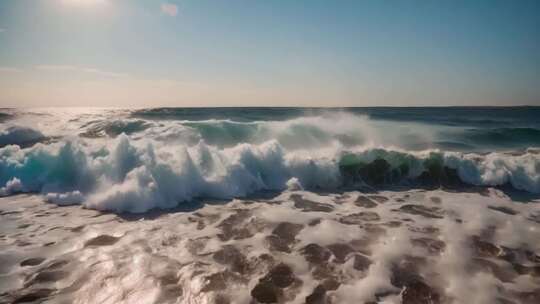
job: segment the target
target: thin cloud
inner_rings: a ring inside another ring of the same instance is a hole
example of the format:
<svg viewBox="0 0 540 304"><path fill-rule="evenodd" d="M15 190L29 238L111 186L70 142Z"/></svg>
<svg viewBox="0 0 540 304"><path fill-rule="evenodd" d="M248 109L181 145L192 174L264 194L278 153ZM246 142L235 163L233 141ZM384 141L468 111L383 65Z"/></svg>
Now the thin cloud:
<svg viewBox="0 0 540 304"><path fill-rule="evenodd" d="M161 12L165 14L173 17L177 16L178 12L178 7L176 4L166 3L162 3L161 6Z"/></svg>
<svg viewBox="0 0 540 304"><path fill-rule="evenodd" d="M0 28L0 33L6 32L6 29L2 28Z"/></svg>
<svg viewBox="0 0 540 304"><path fill-rule="evenodd" d="M81 73L90 74L103 77L116 78L129 77L129 74L106 71L94 68L87 67L83 67L68 65L40 65L35 67L36 69L46 71L72 72L76 72Z"/></svg>
<svg viewBox="0 0 540 304"><path fill-rule="evenodd" d="M17 68L9 67L0 67L0 72L7 73L16 73L21 72L21 70Z"/></svg>

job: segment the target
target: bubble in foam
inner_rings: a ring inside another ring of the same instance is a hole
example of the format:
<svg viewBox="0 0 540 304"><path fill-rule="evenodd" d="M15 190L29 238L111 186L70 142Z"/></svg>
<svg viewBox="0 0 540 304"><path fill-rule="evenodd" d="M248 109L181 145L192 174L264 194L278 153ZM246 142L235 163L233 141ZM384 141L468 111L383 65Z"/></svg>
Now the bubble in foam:
<svg viewBox="0 0 540 304"><path fill-rule="evenodd" d="M23 189L23 185L19 179L15 177L8 181L7 181L4 187L0 188L0 196L8 196L8 195L24 191Z"/></svg>

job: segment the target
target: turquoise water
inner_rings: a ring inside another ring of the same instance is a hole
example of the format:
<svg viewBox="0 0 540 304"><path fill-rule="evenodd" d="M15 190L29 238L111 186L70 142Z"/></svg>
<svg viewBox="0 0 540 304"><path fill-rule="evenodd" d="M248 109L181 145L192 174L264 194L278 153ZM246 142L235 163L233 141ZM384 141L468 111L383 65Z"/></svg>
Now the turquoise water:
<svg viewBox="0 0 540 304"><path fill-rule="evenodd" d="M495 150L524 149L540 146L540 107L426 107L408 108L386 107L367 107L365 108L206 108L162 108L137 110L132 113L133 117L156 120L174 120L185 121L185 124L198 129L205 139L212 142L228 142L232 144L253 140L258 136L260 122L291 120L295 118L329 116L333 113L349 113L354 115L368 117L373 123L377 123L381 130L389 132L400 132L390 128L411 125L419 132L428 127L435 133L435 137L428 140L423 140L416 136L413 128L409 135L410 142L403 143L406 148L418 150L429 148L470 152L474 151L487 152ZM303 130L298 126L298 132L305 131L324 138L324 132L318 133L318 129ZM355 126L351 126L350 137L343 133L343 143L355 135ZM357 144L354 138L351 143Z"/></svg>
<svg viewBox="0 0 540 304"><path fill-rule="evenodd" d="M0 115L0 196L24 192L39 192L57 204L80 203L92 208L125 211L142 212L155 207L166 208L201 197L230 199L268 190L281 191L291 187L312 190L336 191L342 188L364 189L397 185L411 187L505 186L533 193L540 193L540 107L512 107L506 108L198 108L118 109L4 109Z"/></svg>

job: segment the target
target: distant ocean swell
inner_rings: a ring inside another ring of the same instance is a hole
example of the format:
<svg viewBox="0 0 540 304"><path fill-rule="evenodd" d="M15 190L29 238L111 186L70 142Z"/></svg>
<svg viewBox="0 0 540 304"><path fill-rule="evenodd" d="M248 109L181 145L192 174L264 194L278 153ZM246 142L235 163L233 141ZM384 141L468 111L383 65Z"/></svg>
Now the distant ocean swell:
<svg viewBox="0 0 540 304"><path fill-rule="evenodd" d="M87 207L103 210L141 212L154 208L171 208L183 202L202 197L221 198L225 199L246 196L262 190L282 190L292 187L313 190L335 190L341 187L367 186L374 187L393 184L433 186L459 183L483 186L509 185L516 189L540 194L540 154L534 149L512 154L500 152L484 154L430 150L413 152L400 149L384 148L345 149L331 146L324 150L312 152L287 148L277 140L273 139L260 143L244 143L223 147L207 144L203 139L194 145L178 144L164 144L153 140L133 139L123 133L98 145L79 138L66 139L50 144L37 144L25 150L14 144L0 149L0 195L9 195L21 192L42 192L50 202L61 204L83 204Z"/></svg>
<svg viewBox="0 0 540 304"><path fill-rule="evenodd" d="M463 127L431 128L427 125L403 125L393 121L374 121L365 116L360 116L343 113L330 115L301 117L283 121L250 121L242 122L225 119L219 120L215 119L194 121L184 120L171 121L147 120L132 118L113 119L91 121L82 126L79 136L86 138L115 137L123 133L138 138L155 138L159 140L168 139L192 145L202 140L211 145L222 147L228 147L247 142L258 144L276 138L286 149L295 149L299 147L313 146L318 148L322 145L337 143L342 146L351 147L361 145L392 146L410 150L442 149L443 150L480 152L504 149L518 149L524 147L540 147L540 128L526 127L495 127L491 128ZM13 139L4 140L0 133L0 146ZM25 131L29 134L31 130L13 130L12 133Z"/></svg>

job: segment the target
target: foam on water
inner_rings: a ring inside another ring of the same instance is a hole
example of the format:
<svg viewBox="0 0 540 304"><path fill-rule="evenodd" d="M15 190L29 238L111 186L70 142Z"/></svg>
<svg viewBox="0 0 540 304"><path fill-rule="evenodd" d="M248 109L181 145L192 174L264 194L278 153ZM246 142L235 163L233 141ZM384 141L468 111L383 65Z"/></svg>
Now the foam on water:
<svg viewBox="0 0 540 304"><path fill-rule="evenodd" d="M247 196L262 190L282 191L286 189L335 190L344 187L374 187L397 184L410 186L427 185L436 186L447 183L461 183L480 186L508 186L533 193L540 193L540 155L534 146L522 145L520 150L489 152L440 150L437 145L441 137L461 130L453 126L428 126L422 123L372 119L368 116L344 111L318 112L295 117L282 116L280 120L272 120L262 109L254 115L228 110L238 116L268 118L264 120L203 119L199 120L163 119L153 116L149 121L139 117L140 113L123 110L80 110L48 109L25 112L12 110L0 136L0 144L7 145L0 149L0 195L9 195L21 192L36 192L44 194L48 201L59 204L79 204L102 210L142 212L155 208L172 208L183 202L203 197L227 199ZM44 143L32 144L43 138L56 138ZM34 140L30 147L20 143Z"/></svg>
<svg viewBox="0 0 540 304"><path fill-rule="evenodd" d="M445 304L536 303L540 296L538 267L540 255L538 211L535 203L525 204L512 201L499 190L489 189L481 193L458 193L439 190L386 191L367 195L356 191L325 195L304 191L287 191L270 200L234 200L227 204L208 204L192 212L165 213L145 221L71 206L59 208L42 202L41 197L24 195L0 199L1 235L0 240L0 302L13 302L31 298L40 301L79 303L242 303L267 302L275 296L279 303L310 303L319 301L337 303L434 303Z"/></svg>
<svg viewBox="0 0 540 304"><path fill-rule="evenodd" d="M17 146L10 146L0 149L0 180L4 195L16 192L41 192L48 196L50 202L68 203L69 198L74 203L82 203L88 207L104 210L142 212L155 208L171 208L182 202L199 197L229 198L246 196L262 190L283 190L290 187L289 180L295 177L295 183L303 188L335 190L346 183L342 161L345 154L349 159L353 154L356 164L371 164L378 160L385 160L389 166L386 170L389 178L397 178L402 182L414 179L431 170L431 164L456 170L461 181L472 185L491 186L510 184L515 188L535 193L540 192L539 154L528 152L518 155L510 155L502 153L491 153L486 155L431 151L421 152L408 152L396 150L370 149L345 152L339 148L330 152L299 150L288 151L275 140L256 145L250 144L241 144L228 148L220 149L201 142L194 146L170 145L144 140L132 141L125 135L121 135L102 146L93 146L82 140L63 142L47 145L39 144L29 149L21 149Z"/></svg>

